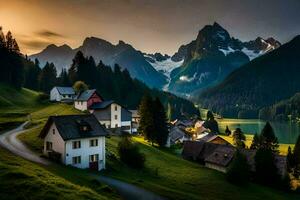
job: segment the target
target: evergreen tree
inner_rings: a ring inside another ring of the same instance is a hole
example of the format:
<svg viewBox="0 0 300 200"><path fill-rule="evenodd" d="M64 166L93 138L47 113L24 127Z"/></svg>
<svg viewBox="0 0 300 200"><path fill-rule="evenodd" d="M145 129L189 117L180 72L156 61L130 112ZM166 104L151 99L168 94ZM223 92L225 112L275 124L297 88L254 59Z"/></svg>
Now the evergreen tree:
<svg viewBox="0 0 300 200"><path fill-rule="evenodd" d="M260 139L261 137L261 144L260 144L262 148L269 149L273 151L274 153L278 153L278 149L279 145L278 146L278 141L277 137L276 137L273 129L269 122L268 121L261 132Z"/></svg>
<svg viewBox="0 0 300 200"><path fill-rule="evenodd" d="M225 135L229 136L230 134L231 136L231 131L228 126L226 126Z"/></svg>
<svg viewBox="0 0 300 200"><path fill-rule="evenodd" d="M253 138L250 148L251 149L259 149L261 141L260 140L260 136L256 133Z"/></svg>
<svg viewBox="0 0 300 200"><path fill-rule="evenodd" d="M242 154L238 149L237 152L235 154L234 159L226 175L227 175L227 180L232 183L237 184L244 184L248 182L250 178L250 167L247 160L246 156Z"/></svg>
<svg viewBox="0 0 300 200"><path fill-rule="evenodd" d="M56 69L53 63L50 63L49 65L48 61L45 66L41 71L40 75L39 76L39 86L40 90L46 93L49 93L52 88L56 85L57 81L57 76Z"/></svg>
<svg viewBox="0 0 300 200"><path fill-rule="evenodd" d="M12 34L9 30L6 35L6 49L11 52L13 51L14 41Z"/></svg>
<svg viewBox="0 0 300 200"><path fill-rule="evenodd" d="M155 130L154 135L156 143L160 146L165 146L168 138L169 133L168 129L166 113L164 107L161 102L159 98L156 98L154 102L153 117L154 124Z"/></svg>
<svg viewBox="0 0 300 200"><path fill-rule="evenodd" d="M66 88L66 86L70 86L70 83L67 71L65 70L67 69L62 69L62 70L59 76L59 82L61 86L65 86Z"/></svg>
<svg viewBox="0 0 300 200"><path fill-rule="evenodd" d="M207 118L204 124L202 125L206 128L211 130L210 131L213 133L217 133L215 134L219 133L219 129L217 121L214 118L214 116L212 112L210 111L208 111L207 114Z"/></svg>
<svg viewBox="0 0 300 200"><path fill-rule="evenodd" d="M86 60L82 52L80 51L78 51L75 56L72 62L72 64L70 68L69 67L69 71L68 76L69 74L69 79L71 82L71 84L73 84L77 81L79 80L83 80L85 79L80 79L82 75L81 74L82 69L83 69L86 62Z"/></svg>
<svg viewBox="0 0 300 200"><path fill-rule="evenodd" d="M233 133L233 140L235 145L239 148L245 148L245 142L246 138L241 129L240 128L236 128L236 129Z"/></svg>
<svg viewBox="0 0 300 200"><path fill-rule="evenodd" d="M300 165L300 135L299 135L296 142L293 153L294 157L293 155L294 159L294 165L296 166Z"/></svg>
<svg viewBox="0 0 300 200"><path fill-rule="evenodd" d="M154 141L155 143L155 136L154 138L155 129L153 117L153 103L152 98L148 95L147 94L142 98L138 111L139 111L140 119L140 123L138 128L138 132L144 136L147 140L153 143Z"/></svg>
<svg viewBox="0 0 300 200"><path fill-rule="evenodd" d="M37 90L39 89L39 85L38 80L39 82L39 76L41 72L41 69L40 69L38 60L36 58L35 62L33 62L30 60L26 60L28 59L24 60L24 87L35 90Z"/></svg>
<svg viewBox="0 0 300 200"><path fill-rule="evenodd" d="M275 164L275 161L274 154L271 149L263 148L261 148L257 150L254 160L255 160L255 166L256 168L255 177L258 182L269 185L276 186L280 181L280 177L278 173L278 170Z"/></svg>
<svg viewBox="0 0 300 200"><path fill-rule="evenodd" d="M5 48L6 45L5 38L4 34L2 30L2 28L0 25L0 48Z"/></svg>
<svg viewBox="0 0 300 200"><path fill-rule="evenodd" d="M288 149L287 160L287 169L290 173L292 171L292 167L293 169L295 165L294 162L294 155L293 155L291 147L289 145Z"/></svg>

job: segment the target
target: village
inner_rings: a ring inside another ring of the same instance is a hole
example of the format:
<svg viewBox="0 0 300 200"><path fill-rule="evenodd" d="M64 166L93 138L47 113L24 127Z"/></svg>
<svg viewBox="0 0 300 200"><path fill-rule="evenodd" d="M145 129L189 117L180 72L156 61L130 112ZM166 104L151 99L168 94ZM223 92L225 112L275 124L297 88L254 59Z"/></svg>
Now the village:
<svg viewBox="0 0 300 200"><path fill-rule="evenodd" d="M140 120L140 114L138 110L129 110L122 106L112 100L104 100L98 92L94 89L85 90L78 93L71 87L54 87L50 93L50 101L64 103L73 104L74 108L83 112L83 114L77 115L72 115L50 116L39 136L44 140L44 147L43 152L46 157L57 160L66 165L70 165L79 168L89 168L93 170L100 170L105 169L106 147L105 138L111 135L119 136L126 135L138 135L138 128ZM218 127L212 114L208 120L192 119L182 119L173 121L168 123L168 138L165 147L169 148L175 145L180 145L182 148L181 155L183 159L194 161L205 167L226 173L234 159L237 149L234 145L219 135ZM276 154L276 166L281 177L285 176L287 172L287 161L285 156ZM255 172L255 156L256 150L243 148L241 152L247 159L251 171ZM226 134L230 136L231 132Z"/></svg>

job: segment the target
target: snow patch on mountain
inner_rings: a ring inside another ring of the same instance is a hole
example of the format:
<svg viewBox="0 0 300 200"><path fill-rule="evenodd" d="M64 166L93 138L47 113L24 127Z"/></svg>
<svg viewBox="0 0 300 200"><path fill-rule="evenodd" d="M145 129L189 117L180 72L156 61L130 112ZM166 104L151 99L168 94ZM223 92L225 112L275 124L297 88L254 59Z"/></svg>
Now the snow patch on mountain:
<svg viewBox="0 0 300 200"><path fill-rule="evenodd" d="M178 62L173 61L171 58L165 59L167 60L159 61L155 60L151 57L147 55L143 55L147 58L147 57L153 59L153 62L150 62L147 60L157 71L161 72L169 78L170 78L171 71L179 67L183 64L184 60L182 60Z"/></svg>
<svg viewBox="0 0 300 200"><path fill-rule="evenodd" d="M220 51L224 53L225 57L226 56L231 53L235 52L235 50L230 47L227 48L229 49L219 49Z"/></svg>

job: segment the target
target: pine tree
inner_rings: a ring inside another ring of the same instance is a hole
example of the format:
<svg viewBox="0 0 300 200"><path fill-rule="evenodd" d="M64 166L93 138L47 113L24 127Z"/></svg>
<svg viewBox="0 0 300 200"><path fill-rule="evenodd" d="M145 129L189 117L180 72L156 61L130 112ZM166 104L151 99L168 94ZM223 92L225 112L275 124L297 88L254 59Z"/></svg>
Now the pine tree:
<svg viewBox="0 0 300 200"><path fill-rule="evenodd" d="M289 145L288 149L287 160L287 169L290 173L292 171L292 167L293 169L295 165L294 162L294 155L293 155L291 147Z"/></svg>
<svg viewBox="0 0 300 200"><path fill-rule="evenodd" d="M59 82L61 86L66 86L64 87L69 86L70 86L70 82L69 79L66 69L62 69L62 70L59 76Z"/></svg>
<svg viewBox="0 0 300 200"><path fill-rule="evenodd" d="M239 128L235 128L237 129L233 132L233 140L235 145L239 148L245 148L245 142L246 138L244 134L243 135L243 131Z"/></svg>
<svg viewBox="0 0 300 200"><path fill-rule="evenodd" d="M233 183L236 184L245 184L249 181L250 177L250 167L247 160L246 156L242 154L238 149L237 152L235 154L234 159L226 175L228 181Z"/></svg>
<svg viewBox="0 0 300 200"><path fill-rule="evenodd" d="M231 131L228 126L226 126L225 135L229 136L230 134L231 136Z"/></svg>
<svg viewBox="0 0 300 200"><path fill-rule="evenodd" d="M6 35L6 47L8 50L9 51L13 51L14 40L11 32L9 30Z"/></svg>
<svg viewBox="0 0 300 200"><path fill-rule="evenodd" d="M275 186L279 183L280 179L280 177L278 173L278 170L275 164L275 161L274 154L271 149L263 148L259 148L261 149L258 149L254 158L255 162L256 171L255 173L255 177L258 182L263 183L269 185Z"/></svg>
<svg viewBox="0 0 300 200"><path fill-rule="evenodd" d="M48 61L45 66L42 70L39 76L39 86L40 90L46 93L49 93L52 88L56 85L57 81L57 76L56 69L53 63L50 63L49 65Z"/></svg>
<svg viewBox="0 0 300 200"><path fill-rule="evenodd" d="M253 138L252 143L250 147L250 149L259 149L261 141L260 140L260 136L256 133Z"/></svg>
<svg viewBox="0 0 300 200"><path fill-rule="evenodd" d="M6 45L5 38L4 34L2 30L2 28L0 25L0 48L5 48Z"/></svg>
<svg viewBox="0 0 300 200"><path fill-rule="evenodd" d="M153 143L155 140L154 134L155 130L153 116L153 103L152 98L148 95L146 93L142 99L138 110L140 115L140 122L138 130L138 132L144 136L147 140Z"/></svg>
<svg viewBox="0 0 300 200"><path fill-rule="evenodd" d="M293 153L294 157L294 165L296 166L300 165L300 135L299 135L296 142Z"/></svg>
<svg viewBox="0 0 300 200"><path fill-rule="evenodd" d="M261 132L260 136L261 142L261 147L263 148L272 150L272 152L277 153L278 153L278 149L279 145L278 146L278 141L277 137L276 137L273 129L269 122L268 121Z"/></svg>
<svg viewBox="0 0 300 200"><path fill-rule="evenodd" d="M154 135L156 143L160 146L165 146L169 135L167 121L166 113L164 107L161 102L159 98L156 98L154 102L153 117L154 124L155 130Z"/></svg>
<svg viewBox="0 0 300 200"><path fill-rule="evenodd" d="M69 78L69 79L71 82L71 84L74 84L76 81L81 80L85 81L85 79L80 79L82 75L81 72L84 67L86 60L82 52L80 51L78 51L75 56L72 63L71 67L69 69L69 74L68 72Z"/></svg>

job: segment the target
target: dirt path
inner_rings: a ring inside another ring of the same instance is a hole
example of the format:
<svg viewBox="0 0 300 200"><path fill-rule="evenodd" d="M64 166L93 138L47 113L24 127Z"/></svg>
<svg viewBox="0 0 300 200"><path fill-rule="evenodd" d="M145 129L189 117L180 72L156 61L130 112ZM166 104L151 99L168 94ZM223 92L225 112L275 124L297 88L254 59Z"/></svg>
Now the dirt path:
<svg viewBox="0 0 300 200"><path fill-rule="evenodd" d="M28 123L26 122L18 127L10 131L4 133L0 135L0 146L5 148L12 152L12 153L30 161L44 165L48 165L52 163L44 158L42 158L37 154L26 147L17 137L20 133L21 135L24 131L24 126ZM91 173L92 176L102 182L110 186L120 193L122 198L126 200L163 200L165 199L151 192L131 184L114 179L108 177L100 176Z"/></svg>

